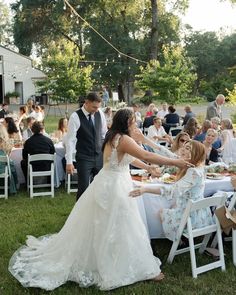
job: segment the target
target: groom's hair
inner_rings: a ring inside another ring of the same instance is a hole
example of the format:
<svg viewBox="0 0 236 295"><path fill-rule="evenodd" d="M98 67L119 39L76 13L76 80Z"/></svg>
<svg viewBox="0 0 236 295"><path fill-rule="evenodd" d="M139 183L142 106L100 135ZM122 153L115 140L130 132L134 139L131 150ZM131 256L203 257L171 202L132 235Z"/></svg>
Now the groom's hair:
<svg viewBox="0 0 236 295"><path fill-rule="evenodd" d="M102 102L102 98L95 92L93 92L89 93L86 97L85 100L88 100L92 102Z"/></svg>

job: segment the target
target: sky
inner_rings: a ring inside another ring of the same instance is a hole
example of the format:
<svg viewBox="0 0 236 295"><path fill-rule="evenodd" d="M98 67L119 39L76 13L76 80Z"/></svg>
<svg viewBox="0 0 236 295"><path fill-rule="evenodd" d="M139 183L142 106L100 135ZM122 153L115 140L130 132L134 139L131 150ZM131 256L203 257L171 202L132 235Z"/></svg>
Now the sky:
<svg viewBox="0 0 236 295"><path fill-rule="evenodd" d="M183 23L186 23L192 26L193 30L210 31L219 31L221 27L227 30L231 31L236 30L236 5L232 6L229 1L225 0L224 2L220 2L220 0L190 0L190 5L184 17L182 17ZM2 0L6 3L11 3L15 2L15 0Z"/></svg>
<svg viewBox="0 0 236 295"><path fill-rule="evenodd" d="M236 5L232 5L229 1L220 2L220 0L190 0L190 4L186 14L182 19L183 22L190 24L194 30L215 31L219 31L222 26L225 30L226 29L236 30Z"/></svg>

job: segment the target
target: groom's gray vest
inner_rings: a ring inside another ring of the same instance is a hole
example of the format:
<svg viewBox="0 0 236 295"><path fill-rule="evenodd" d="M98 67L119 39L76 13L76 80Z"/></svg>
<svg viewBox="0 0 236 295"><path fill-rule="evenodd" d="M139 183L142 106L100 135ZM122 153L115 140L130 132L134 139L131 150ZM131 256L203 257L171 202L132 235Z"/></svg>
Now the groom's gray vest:
<svg viewBox="0 0 236 295"><path fill-rule="evenodd" d="M102 125L100 112L98 110L94 115L94 122L95 126L91 127L88 120L81 109L80 109L76 111L76 112L79 117L80 121L80 128L78 129L76 137L77 137L76 150L76 160L81 159L89 159L93 158L101 153L102 143L102 137L101 135Z"/></svg>

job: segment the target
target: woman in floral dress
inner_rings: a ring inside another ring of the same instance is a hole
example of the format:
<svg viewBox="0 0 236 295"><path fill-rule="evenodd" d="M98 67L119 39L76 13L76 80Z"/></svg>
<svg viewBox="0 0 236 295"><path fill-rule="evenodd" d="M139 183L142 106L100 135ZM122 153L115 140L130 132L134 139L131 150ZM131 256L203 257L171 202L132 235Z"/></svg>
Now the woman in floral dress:
<svg viewBox="0 0 236 295"><path fill-rule="evenodd" d="M181 169L177 175L177 182L171 186L170 185L156 188L140 187L134 190L129 194L132 196L137 196L147 192L163 196L170 200L172 199L172 207L169 209L164 209L160 210L161 217L164 233L167 238L173 241L178 238L176 235L185 209L186 209L187 204L190 199L195 201L204 198L205 177L204 173L205 151L205 146L201 143L193 140L184 144L184 145L181 151L181 156L196 167L193 167ZM193 228L200 228L213 223L212 215L209 209L202 209L191 213L191 219Z"/></svg>

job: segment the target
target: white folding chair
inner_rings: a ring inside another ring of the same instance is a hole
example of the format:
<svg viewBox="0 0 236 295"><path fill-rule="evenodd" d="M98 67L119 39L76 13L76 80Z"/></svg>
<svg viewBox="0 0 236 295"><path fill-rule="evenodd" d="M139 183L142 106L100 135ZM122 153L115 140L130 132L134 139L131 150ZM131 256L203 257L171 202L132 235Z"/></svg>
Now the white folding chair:
<svg viewBox="0 0 236 295"><path fill-rule="evenodd" d="M232 249L233 263L236 267L236 230L234 229L232 229L232 238L230 237L225 237L224 240L227 241L231 241L232 239ZM232 197L228 206L228 210L230 211L234 209L236 202L236 192L235 192ZM215 248L217 245L217 240L215 236L212 242L211 247Z"/></svg>
<svg viewBox="0 0 236 295"><path fill-rule="evenodd" d="M169 131L169 135L171 135L173 139L177 136L177 134L183 130L183 126L178 126L174 127L170 127ZM173 135L174 132L175 135Z"/></svg>
<svg viewBox="0 0 236 295"><path fill-rule="evenodd" d="M5 165L3 173L0 173L0 179L3 179L4 181L3 186L0 187L4 192L4 194L0 194L0 198L3 198L8 199L8 178L9 178L11 174L10 173L10 167L9 158L6 154L6 156L0 156L0 161L1 165Z"/></svg>
<svg viewBox="0 0 236 295"><path fill-rule="evenodd" d="M74 171L73 175L66 173L66 179L65 184L67 189L67 193L70 194L72 192L77 192L78 188L78 183L77 179L73 179L75 175L76 178L77 176L77 169L74 169ZM73 188L72 189L72 185L77 186Z"/></svg>
<svg viewBox="0 0 236 295"><path fill-rule="evenodd" d="M177 235L178 239L173 242L167 261L170 263L172 263L175 256L186 252L190 251L192 274L193 278L197 278L198 274L202 273L215 268L221 267L222 271L226 270L225 269L225 265L221 232L220 224L216 216L215 219L215 224L195 229L192 228L191 218L190 216L193 211L199 210L213 206L221 206L225 201L225 196L215 196L196 201L189 200L181 221L178 231ZM207 264L203 266L197 267L196 262L195 249L200 248L198 253L203 253L205 249L211 235L211 234L215 232L217 233L217 237L219 248L219 253L220 257L219 260L212 263ZM182 234L189 240L189 247L177 250ZM194 237L204 236L203 240L200 244L194 245ZM187 228L185 228L187 224Z"/></svg>
<svg viewBox="0 0 236 295"><path fill-rule="evenodd" d="M54 195L54 173L56 157L56 153L54 154L42 154L28 155L28 169L27 186L30 193L30 198L32 198L35 196L44 196L48 195L52 196L53 199ZM33 171L33 168L32 163L36 161L51 161L50 170L42 171ZM38 184L34 184L34 179L38 179L43 177L47 177L50 176L50 184L46 183ZM34 192L34 188L42 188L45 187L50 187L50 191L46 191Z"/></svg>
<svg viewBox="0 0 236 295"><path fill-rule="evenodd" d="M233 263L236 267L236 230L234 229L232 229L232 253L233 259ZM230 202L228 207L229 211L233 210L235 206L236 202L236 192L235 192Z"/></svg>

